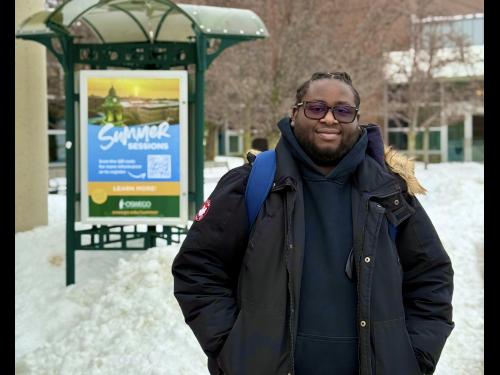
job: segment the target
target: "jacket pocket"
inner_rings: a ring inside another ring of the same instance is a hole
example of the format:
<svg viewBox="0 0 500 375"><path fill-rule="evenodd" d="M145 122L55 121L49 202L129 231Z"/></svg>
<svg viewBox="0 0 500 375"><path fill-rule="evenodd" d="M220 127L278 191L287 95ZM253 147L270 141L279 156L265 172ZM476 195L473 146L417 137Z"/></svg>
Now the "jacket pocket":
<svg viewBox="0 0 500 375"><path fill-rule="evenodd" d="M241 321L242 311L240 310L234 323L232 328L229 333L224 343L217 359L217 363L218 363L220 368L223 370L223 374L229 374L229 373L225 367L224 360L223 362L224 354L230 346L231 345L231 341L236 332Z"/></svg>
<svg viewBox="0 0 500 375"><path fill-rule="evenodd" d="M420 375L422 374L411 343L406 327L404 318L396 319L378 322L374 322L373 331L373 340L376 372L375 375L393 375L397 374L406 375Z"/></svg>
<svg viewBox="0 0 500 375"><path fill-rule="evenodd" d="M250 312L243 308L239 313L234 325L227 338L216 360L225 375L279 375L286 374L289 367L289 356L288 350L286 316L282 314L271 314L260 312Z"/></svg>

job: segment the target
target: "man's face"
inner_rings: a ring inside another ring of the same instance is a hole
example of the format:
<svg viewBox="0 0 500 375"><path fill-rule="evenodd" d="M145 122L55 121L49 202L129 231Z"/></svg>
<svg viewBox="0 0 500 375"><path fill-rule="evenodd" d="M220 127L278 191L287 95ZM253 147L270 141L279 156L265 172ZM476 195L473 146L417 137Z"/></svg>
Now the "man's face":
<svg viewBox="0 0 500 375"><path fill-rule="evenodd" d="M335 166L342 158L353 146L356 142L360 133L358 125L359 115L356 116L355 120L351 123L338 123L330 110L322 119L314 120L306 117L304 113L304 105L293 109L292 117L295 136L304 150L317 165L326 166ZM339 80L333 79L319 79L311 82L303 101L321 101L325 103L329 106L346 105L355 107L354 94L349 85Z"/></svg>

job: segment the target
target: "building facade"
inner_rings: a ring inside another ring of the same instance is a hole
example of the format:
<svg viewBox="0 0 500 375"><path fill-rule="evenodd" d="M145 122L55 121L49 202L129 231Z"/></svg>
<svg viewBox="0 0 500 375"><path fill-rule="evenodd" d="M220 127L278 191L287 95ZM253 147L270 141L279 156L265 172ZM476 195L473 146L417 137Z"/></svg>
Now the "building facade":
<svg viewBox="0 0 500 375"><path fill-rule="evenodd" d="M386 83L384 98L385 118L384 134L387 143L400 150L409 151L409 136L412 131L416 133L414 155L417 160L424 160L427 153L429 162L466 161L483 162L484 155L484 13L475 13L455 16L436 16L412 20L419 35L412 40L418 41L419 45L403 51L393 51L387 54Z"/></svg>

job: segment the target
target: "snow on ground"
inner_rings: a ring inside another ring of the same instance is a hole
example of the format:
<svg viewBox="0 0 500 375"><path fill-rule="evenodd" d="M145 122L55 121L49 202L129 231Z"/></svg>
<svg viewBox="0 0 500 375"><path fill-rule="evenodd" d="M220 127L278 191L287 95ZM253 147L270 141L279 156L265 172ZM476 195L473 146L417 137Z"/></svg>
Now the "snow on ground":
<svg viewBox="0 0 500 375"><path fill-rule="evenodd" d="M173 283L170 268L179 246L165 246L137 252L111 251L94 252L84 251L77 252L76 265L76 284L65 288L64 251L65 224L64 220L65 196L50 194L49 199L49 225L26 232L16 234L15 251L16 277L16 374L206 374L206 359L191 331L185 324L179 307L172 294ZM435 226L452 260L455 272L454 319L456 326L444 349L435 375L482 374L484 370L483 360L484 306L483 286L484 196L483 192L484 170L482 164L471 163L430 164L426 171L421 163L416 166L417 177L428 190L428 194L419 198ZM220 176L227 168L205 172L205 176ZM241 165L243 159L231 158L229 168ZM205 197L216 186L205 184Z"/></svg>
<svg viewBox="0 0 500 375"><path fill-rule="evenodd" d="M221 176L229 170L240 166L244 164L244 159L239 157L221 156L216 156L214 160L214 165L209 167L205 167L204 172L204 200L206 200L210 194L215 188L217 183Z"/></svg>
<svg viewBox="0 0 500 375"><path fill-rule="evenodd" d="M472 374L483 374L484 370L483 354L484 350L483 340L484 336L484 177L484 164L470 163L454 163L430 164L426 171L420 162L416 167L416 175L428 191L427 195L419 198L440 236L441 240L451 259L454 271L453 319L456 325L446 344L436 371L435 375Z"/></svg>

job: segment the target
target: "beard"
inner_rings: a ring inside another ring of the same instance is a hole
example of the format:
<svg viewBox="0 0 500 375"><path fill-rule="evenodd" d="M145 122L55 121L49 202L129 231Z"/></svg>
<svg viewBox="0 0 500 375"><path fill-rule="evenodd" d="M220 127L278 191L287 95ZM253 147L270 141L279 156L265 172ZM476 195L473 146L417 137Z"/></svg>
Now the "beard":
<svg viewBox="0 0 500 375"><path fill-rule="evenodd" d="M316 165L321 166L336 166L342 159L353 147L359 137L357 134L349 134L344 133L340 145L335 149L323 148L319 148L309 136L310 132L305 134L300 131L298 133L295 128L294 134L301 147Z"/></svg>

